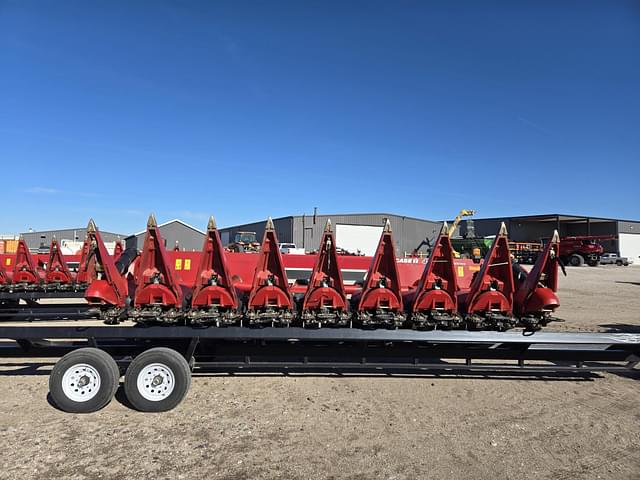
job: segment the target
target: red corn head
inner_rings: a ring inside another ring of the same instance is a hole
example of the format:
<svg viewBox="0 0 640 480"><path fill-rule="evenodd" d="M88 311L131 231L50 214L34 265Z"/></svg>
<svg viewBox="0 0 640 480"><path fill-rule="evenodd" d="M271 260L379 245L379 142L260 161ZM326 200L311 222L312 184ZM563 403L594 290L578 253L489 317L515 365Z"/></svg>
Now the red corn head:
<svg viewBox="0 0 640 480"><path fill-rule="evenodd" d="M251 324L277 324L286 325L290 323L293 318L293 302L274 227L272 220L269 218L266 225L261 250L257 255L258 259L248 300L246 317Z"/></svg>
<svg viewBox="0 0 640 480"><path fill-rule="evenodd" d="M239 304L236 291L232 283L232 279L220 237L213 217L210 217L194 285L189 316L191 323L198 324L234 324L241 316L239 309Z"/></svg>
<svg viewBox="0 0 640 480"><path fill-rule="evenodd" d="M21 237L18 243L12 279L15 288L22 289L35 289L41 284L41 278L37 270L35 261L29 250L25 240Z"/></svg>
<svg viewBox="0 0 640 480"><path fill-rule="evenodd" d="M416 288L405 296L405 301L411 304L410 313L413 326L419 328L452 328L457 327L462 323L457 311L457 293L458 289L454 261L453 250L448 233L448 226L446 221L432 249L430 256Z"/></svg>
<svg viewBox="0 0 640 480"><path fill-rule="evenodd" d="M182 319L182 302L183 298L182 291L165 250L163 241L154 216L150 215L147 226L147 230L141 255L136 270L136 290L134 300L134 309L129 316L135 321L140 322L177 323Z"/></svg>
<svg viewBox="0 0 640 480"><path fill-rule="evenodd" d="M8 286L11 282L11 280L4 266L3 262L0 261L0 289L4 286Z"/></svg>
<svg viewBox="0 0 640 480"><path fill-rule="evenodd" d="M89 283L88 262L90 246L90 242L88 233L87 232L81 251L79 264L78 269L76 276L76 283L81 287L85 287ZM90 227L95 228L95 224L91 218L89 225Z"/></svg>
<svg viewBox="0 0 640 480"><path fill-rule="evenodd" d="M121 255L122 255L123 249L122 243L120 239L118 238L115 243L113 255L112 254L114 262L117 262Z"/></svg>
<svg viewBox="0 0 640 480"><path fill-rule="evenodd" d="M308 288L303 298L301 319L306 323L320 326L324 324L335 325L347 325L349 321L349 315L347 311L347 300L341 272L337 262L336 246L330 220L328 220L320 244L318 254L309 282Z"/></svg>
<svg viewBox="0 0 640 480"><path fill-rule="evenodd" d="M513 307L514 281L506 227L503 222L500 230L493 243L486 255L480 270L475 277L465 298L465 306L466 320L471 328L490 328L500 330L506 330L514 326L514 321L512 315Z"/></svg>
<svg viewBox="0 0 640 480"><path fill-rule="evenodd" d="M522 324L527 327L535 329L545 325L554 319L550 316L560 305L559 300L556 294L558 285L558 255L560 244L559 234L555 230L553 236L538 257L529 274L518 265L515 280L517 288L514 298L514 313L519 317Z"/></svg>
<svg viewBox="0 0 640 480"><path fill-rule="evenodd" d="M45 282L48 288L53 287L59 289L67 289L71 288L74 281L73 277L60 250L59 244L54 236L50 248L49 255L45 277Z"/></svg>
<svg viewBox="0 0 640 480"><path fill-rule="evenodd" d="M355 318L362 326L371 326L384 325L388 327L399 327L404 321L403 302L390 223L387 219L379 243L366 277L363 289L352 297L352 301L356 306Z"/></svg>
<svg viewBox="0 0 640 480"><path fill-rule="evenodd" d="M128 293L127 280L119 274L112 256L109 255L99 232L92 218L87 226L87 236L83 247L80 268L78 275L83 274L83 283L88 284L85 293L85 299L98 310L100 317L108 323L116 323L124 316Z"/></svg>

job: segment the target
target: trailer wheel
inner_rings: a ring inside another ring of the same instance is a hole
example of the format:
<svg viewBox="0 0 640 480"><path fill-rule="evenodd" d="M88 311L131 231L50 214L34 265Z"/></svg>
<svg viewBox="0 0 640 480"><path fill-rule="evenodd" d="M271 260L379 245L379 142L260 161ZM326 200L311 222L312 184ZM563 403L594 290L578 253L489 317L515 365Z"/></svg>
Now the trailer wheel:
<svg viewBox="0 0 640 480"><path fill-rule="evenodd" d="M49 390L52 401L61 410L72 413L87 413L94 412L103 408L112 400L119 385L120 371L114 359L107 353L97 348L87 347L70 352L60 359L53 368L49 378Z"/></svg>
<svg viewBox="0 0 640 480"><path fill-rule="evenodd" d="M581 255L577 254L572 254L569 259L571 265L575 267L582 266L584 265L584 259Z"/></svg>
<svg viewBox="0 0 640 480"><path fill-rule="evenodd" d="M163 347L157 347L146 351L137 356L131 363L126 371L124 387L126 395L133 407L144 412L160 412L172 409L178 405L186 395L189 389L191 381L191 370L185 358L175 350Z"/></svg>

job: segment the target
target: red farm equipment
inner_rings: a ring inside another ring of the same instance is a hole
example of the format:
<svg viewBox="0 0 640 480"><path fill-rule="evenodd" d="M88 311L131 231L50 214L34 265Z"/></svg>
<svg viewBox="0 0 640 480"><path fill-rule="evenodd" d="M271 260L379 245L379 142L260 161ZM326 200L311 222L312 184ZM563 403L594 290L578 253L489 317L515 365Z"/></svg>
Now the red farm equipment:
<svg viewBox="0 0 640 480"><path fill-rule="evenodd" d="M546 245L529 274L510 258L506 228L502 227L481 263L455 258L446 225L435 242L429 259L396 257L390 224L385 223L374 257L338 255L333 231L328 221L316 254L291 255L281 254L273 222L268 219L260 252L251 254L229 252L223 247L213 218L209 223L201 252L167 251L154 217L150 216L141 256L134 247L109 255L94 222L90 221L80 256L63 257L54 239L48 255L31 255L24 241L19 243L16 256L1 255L2 266L13 265L13 272L0 271L0 319L3 305L15 306L22 297L85 295L91 314L111 324L129 320L145 324L220 326L274 326L383 328L499 330L517 327L535 330L556 319L552 316L559 304L556 294L560 247L556 236ZM80 263L75 277L66 265L68 261ZM38 262L48 268L38 271ZM363 281L353 279L357 273ZM351 282L343 281L347 274Z"/></svg>
<svg viewBox="0 0 640 480"><path fill-rule="evenodd" d="M556 293L558 288L558 271L560 242L558 232L556 231L539 256L530 272L526 272L522 267L514 265L515 273L514 277L516 288L514 299L514 313L519 317L522 324L531 329L536 329L541 326L545 326L551 321L558 320L551 316L560 304ZM563 271L564 267L560 265Z"/></svg>
<svg viewBox="0 0 640 480"><path fill-rule="evenodd" d="M177 324L184 318L183 303L183 293L179 280L170 263L155 217L150 215L147 225L147 230L139 262L136 267L135 282L134 308L129 313L130 318L139 323L150 323Z"/></svg>
<svg viewBox="0 0 640 480"><path fill-rule="evenodd" d="M191 303L191 309L187 315L192 324L221 326L234 324L240 320L242 316L237 292L233 284L224 249L213 217L210 217L194 285Z"/></svg>
<svg viewBox="0 0 640 480"><path fill-rule="evenodd" d="M294 320L293 300L279 247L275 229L270 217L267 222L260 251L257 255L258 259L253 278L253 283L248 298L246 312L246 317L250 325L288 325Z"/></svg>
<svg viewBox="0 0 640 480"><path fill-rule="evenodd" d="M348 309L347 297L341 272L339 266L335 240L331 226L332 221L328 220L323 233L314 267L308 283L308 287L302 301L301 318L304 326L347 326L350 321L350 315Z"/></svg>
<svg viewBox="0 0 640 480"><path fill-rule="evenodd" d="M356 322L363 327L377 327L396 328L401 326L405 320L399 273L398 272L391 227L387 219L380 240L368 271L362 290L352 296L352 305Z"/></svg>
<svg viewBox="0 0 640 480"><path fill-rule="evenodd" d="M34 290L40 287L43 280L37 268L37 264L34 258L30 252L25 240L21 237L18 243L12 278L12 288L14 291L21 290Z"/></svg>
<svg viewBox="0 0 640 480"><path fill-rule="evenodd" d="M495 329L501 331L514 327L517 323L513 316L513 305L514 283L511 258L509 249L506 225L502 223L500 230L486 256L478 273L472 283L469 291L460 295L460 301L464 305L463 310L468 327L474 329Z"/></svg>
<svg viewBox="0 0 640 480"><path fill-rule="evenodd" d="M85 298L92 308L93 313L109 324L114 324L126 317L128 302L128 290L127 279L117 268L113 258L109 255L94 221L90 220L87 229L87 237L83 248L79 274L82 273L84 282L88 284L85 293Z"/></svg>
<svg viewBox="0 0 640 480"><path fill-rule="evenodd" d="M74 288L75 280L61 252L56 238L54 237L51 242L48 261L44 280L47 287L48 288L56 290L70 290Z"/></svg>
<svg viewBox="0 0 640 480"><path fill-rule="evenodd" d="M193 370L204 371L363 370L472 372L551 372L632 371L639 365L640 343L634 333L538 332L551 321L560 304L557 296L560 243L557 233L546 243L529 272L511 259L504 223L481 262L455 258L446 223L434 244L429 258L396 258L390 223L385 223L374 257L338 255L330 221L326 223L317 254L281 255L273 222L268 219L259 253L225 252L213 218L209 222L201 251L167 251L153 214L148 222L141 255L132 247L110 256L92 219L89 224L74 285L86 287L82 304L61 303L49 308L33 308L37 300L47 296L47 284L52 290L74 282L66 262L75 263L78 256L62 257L55 239L48 255L31 255L23 239L16 255L0 254L0 320L77 320L72 323L0 324L3 352L19 348L29 356L65 355L55 364L49 379L51 402L68 412L93 412L105 406L114 396L124 371L124 393L134 409L157 412L172 409L185 397ZM53 294L65 299L79 293L56 290ZM107 326L84 320L103 319ZM39 264L48 266L42 273Z"/></svg>
<svg viewBox="0 0 640 480"><path fill-rule="evenodd" d="M442 328L446 329L457 328L462 324L462 319L457 310L457 300L458 288L454 260L454 252L450 241L448 224L445 222L440 234L436 240L425 268L416 288L407 293L404 298L405 304L410 305L410 321L412 326L419 329L426 328Z"/></svg>

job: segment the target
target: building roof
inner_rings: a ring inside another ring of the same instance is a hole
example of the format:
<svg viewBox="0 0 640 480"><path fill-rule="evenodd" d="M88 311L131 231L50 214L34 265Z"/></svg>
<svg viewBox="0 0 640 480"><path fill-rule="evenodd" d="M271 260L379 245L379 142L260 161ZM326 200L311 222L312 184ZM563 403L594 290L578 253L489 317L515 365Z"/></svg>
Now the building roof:
<svg viewBox="0 0 640 480"><path fill-rule="evenodd" d="M374 216L397 217L420 221L435 223L441 223L441 221L426 219L391 213L369 212L365 213L334 213L330 214L322 213L317 213L316 216L329 217L331 218L336 217L363 216ZM280 217L272 218L273 221L282 220L290 218L314 217L313 213L309 214L289 215ZM265 222L267 219L242 223L224 227L219 230L223 230L237 227L238 226L254 224Z"/></svg>
<svg viewBox="0 0 640 480"><path fill-rule="evenodd" d="M86 226L82 227L61 228L46 230L37 230L22 232L19 234L22 235L45 234L58 232L67 231L88 230ZM124 237L126 236L126 234L111 232L100 230L101 233Z"/></svg>
<svg viewBox="0 0 640 480"><path fill-rule="evenodd" d="M595 223L604 222L615 222L619 221L628 222L640 223L640 220L631 220L607 218L599 217L585 216L565 214L555 213L549 214L526 215L514 216L506 216L486 218L473 218L473 220L494 220L496 221L506 219L514 220L515 219L526 220L549 221L576 222L581 222L590 219L588 220Z"/></svg>
<svg viewBox="0 0 640 480"><path fill-rule="evenodd" d="M173 219L166 222L156 225L160 228L174 223L178 223L203 235L205 235L205 232L179 219ZM141 235L146 233L147 229L142 230L142 231L134 233L125 238L130 238L136 236Z"/></svg>

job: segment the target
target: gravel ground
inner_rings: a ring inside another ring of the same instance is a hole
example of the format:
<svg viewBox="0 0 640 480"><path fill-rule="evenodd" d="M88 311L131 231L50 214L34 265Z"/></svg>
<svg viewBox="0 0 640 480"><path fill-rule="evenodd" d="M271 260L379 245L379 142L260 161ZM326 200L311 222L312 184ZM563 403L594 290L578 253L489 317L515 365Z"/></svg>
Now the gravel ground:
<svg viewBox="0 0 640 480"><path fill-rule="evenodd" d="M1 359L0 369L0 479L195 478L248 479L276 478L291 479L545 478L554 479L640 478L640 404L638 397L640 375L603 374L584 377L502 377L460 376L212 375L195 377L188 398L175 410L162 414L143 414L129 409L121 393L105 410L89 415L62 414L47 403L47 375L51 366L50 360ZM569 268L569 277L561 279L561 316L567 323L553 325L553 329L570 330L640 331L640 267Z"/></svg>

